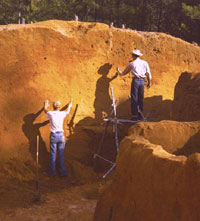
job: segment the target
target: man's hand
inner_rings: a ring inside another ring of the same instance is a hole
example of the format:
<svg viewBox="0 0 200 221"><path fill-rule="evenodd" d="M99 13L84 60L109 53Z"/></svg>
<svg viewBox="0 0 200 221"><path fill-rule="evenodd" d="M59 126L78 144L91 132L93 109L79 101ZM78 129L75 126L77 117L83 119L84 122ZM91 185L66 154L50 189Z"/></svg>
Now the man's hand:
<svg viewBox="0 0 200 221"><path fill-rule="evenodd" d="M73 98L72 100L71 98L69 106L72 106L72 102Z"/></svg>
<svg viewBox="0 0 200 221"><path fill-rule="evenodd" d="M117 68L117 72L121 77L122 73L119 68L118 66Z"/></svg>
<svg viewBox="0 0 200 221"><path fill-rule="evenodd" d="M47 100L46 101L45 99L44 104L47 108L49 105L49 101Z"/></svg>
<svg viewBox="0 0 200 221"><path fill-rule="evenodd" d="M69 104L68 107L67 112L66 110L67 114L69 114L72 106L72 99L71 99Z"/></svg>
<svg viewBox="0 0 200 221"><path fill-rule="evenodd" d="M46 100L44 102L44 112L47 113L48 112L48 108L50 105L49 106L49 102L50 101Z"/></svg>
<svg viewBox="0 0 200 221"><path fill-rule="evenodd" d="M147 86L148 90L151 86L151 82L148 82Z"/></svg>
<svg viewBox="0 0 200 221"><path fill-rule="evenodd" d="M68 106L69 111L70 110L72 106L72 100L71 98L69 105Z"/></svg>

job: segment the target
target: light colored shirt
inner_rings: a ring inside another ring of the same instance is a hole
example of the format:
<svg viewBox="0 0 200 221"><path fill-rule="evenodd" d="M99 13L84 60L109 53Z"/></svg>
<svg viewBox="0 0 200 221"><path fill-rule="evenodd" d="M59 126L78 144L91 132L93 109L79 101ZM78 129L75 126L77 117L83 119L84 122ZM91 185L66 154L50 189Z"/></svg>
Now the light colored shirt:
<svg viewBox="0 0 200 221"><path fill-rule="evenodd" d="M56 132L65 131L63 130L63 126L64 118L67 116L68 112L66 111L49 111L45 114L47 114L47 116L50 120L50 131L55 133Z"/></svg>
<svg viewBox="0 0 200 221"><path fill-rule="evenodd" d="M129 63L129 64L126 68L122 73L122 75L126 74L131 71L132 73L132 77L135 78L143 78L143 79L147 76L145 75L149 75L149 79L151 82L152 77L151 75L150 68L147 62L143 60L138 57L139 58L137 58L133 61Z"/></svg>

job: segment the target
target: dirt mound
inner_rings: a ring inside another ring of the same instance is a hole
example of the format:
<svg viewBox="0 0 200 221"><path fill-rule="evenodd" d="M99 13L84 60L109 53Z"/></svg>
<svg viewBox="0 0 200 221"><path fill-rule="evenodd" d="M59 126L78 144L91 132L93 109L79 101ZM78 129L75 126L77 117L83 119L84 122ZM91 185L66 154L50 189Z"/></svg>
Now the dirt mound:
<svg viewBox="0 0 200 221"><path fill-rule="evenodd" d="M148 220L149 221L161 220L163 221L176 220L189 221L187 220L198 221L200 216L199 203L200 192L199 188L200 182L199 174L200 168L200 154L195 153L189 156L188 158L184 156L176 156L165 151L168 147L156 145L141 137L136 138L131 134L121 142L119 155L118 156L115 177L111 185L108 186L100 200L98 201L93 221L108 220L123 221L132 221L137 220L144 221ZM174 131L171 133L165 134L169 141L174 139L172 134Z"/></svg>
<svg viewBox="0 0 200 221"><path fill-rule="evenodd" d="M184 121L195 121L200 120L200 103L199 99L200 95L200 73L192 73L184 72L186 73L182 73L175 87L174 98L172 105L172 118L173 120Z"/></svg>
<svg viewBox="0 0 200 221"><path fill-rule="evenodd" d="M193 153L198 152L199 152L200 134L200 122L188 122L166 121L162 121L160 122L142 122L137 124L129 129L129 134L132 138L136 138L140 136L150 141L152 144L161 145L167 152L172 153L178 155L183 155L188 156Z"/></svg>

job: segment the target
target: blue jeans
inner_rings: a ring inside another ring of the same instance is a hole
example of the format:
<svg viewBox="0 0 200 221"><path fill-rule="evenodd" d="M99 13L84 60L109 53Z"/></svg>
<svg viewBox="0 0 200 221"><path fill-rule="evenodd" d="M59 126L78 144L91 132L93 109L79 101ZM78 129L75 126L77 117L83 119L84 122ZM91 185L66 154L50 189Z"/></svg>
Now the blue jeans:
<svg viewBox="0 0 200 221"><path fill-rule="evenodd" d="M59 162L59 167L60 175L62 176L66 176L67 174L67 172L65 164L64 156L65 142L64 133L62 132L54 132L56 133L51 132L50 137L50 174L51 176L55 176L56 174L56 154L58 148Z"/></svg>
<svg viewBox="0 0 200 221"><path fill-rule="evenodd" d="M144 92L144 88L145 84L144 79L134 79L132 80L131 89L131 108L132 116L134 117L138 117L138 106L140 110L141 111L143 112L143 108Z"/></svg>

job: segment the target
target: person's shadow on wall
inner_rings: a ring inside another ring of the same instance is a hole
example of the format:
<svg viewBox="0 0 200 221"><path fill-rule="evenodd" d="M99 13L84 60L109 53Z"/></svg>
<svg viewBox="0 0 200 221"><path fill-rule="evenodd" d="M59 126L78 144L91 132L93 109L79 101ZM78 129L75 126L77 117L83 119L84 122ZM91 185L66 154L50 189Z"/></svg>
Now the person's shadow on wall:
<svg viewBox="0 0 200 221"><path fill-rule="evenodd" d="M147 121L153 121L157 122L163 120L170 120L171 112L172 100L163 100L163 97L160 95L156 96L155 96L144 98L144 111L143 113L146 118L147 116ZM131 115L131 103L130 99L128 99L124 101L117 106L117 114L118 118L125 119L130 119Z"/></svg>
<svg viewBox="0 0 200 221"><path fill-rule="evenodd" d="M102 112L110 113L112 109L112 100L109 93L110 87L110 82L116 78L117 74L109 78L108 75L113 65L109 63L105 63L105 64L99 67L97 74L101 75L99 79L97 80L96 85L94 104L93 103L95 117L87 116L79 121L73 128L73 134L72 131L72 127L75 116L78 108L78 103L76 106L72 119L68 125L69 129L69 135L67 139L67 146L69 146L66 151L66 158L76 160L88 166L92 166L94 161L94 155L96 152L100 142L104 129L104 125L100 125L103 123L102 116ZM115 153L114 136L113 139L106 139L105 145L105 149L111 149ZM113 143L113 145L110 144ZM113 148L110 147L113 146Z"/></svg>
<svg viewBox="0 0 200 221"><path fill-rule="evenodd" d="M199 153L199 151L200 147L199 149L200 144L199 146L200 140L200 131L197 132L197 133L190 137L190 138L185 145L181 148L177 150L172 154L174 154L178 156L179 156L183 155L188 157L190 155L195 153Z"/></svg>
<svg viewBox="0 0 200 221"><path fill-rule="evenodd" d="M110 82L116 78L117 76L117 74L116 73L113 77L109 78L108 77L109 72L112 67L112 64L108 63L103 64L98 70L98 74L102 75L101 76L97 81L96 85L95 98L94 102L94 106L95 112L94 110L95 116L95 121L98 122L101 120L102 120L102 112L109 114L111 110L111 107L112 101L109 94L110 84Z"/></svg>
<svg viewBox="0 0 200 221"><path fill-rule="evenodd" d="M29 142L29 150L34 160L36 161L36 156L37 140L37 136L39 136L39 163L41 167L41 168L46 169L47 166L49 161L49 154L46 147L44 140L43 140L39 129L49 123L49 120L45 121L41 123L34 123L34 122L39 115L40 115L43 110L43 108L36 113L31 113L24 116L23 121L24 119L24 123L22 126L22 130L24 134L27 138Z"/></svg>

